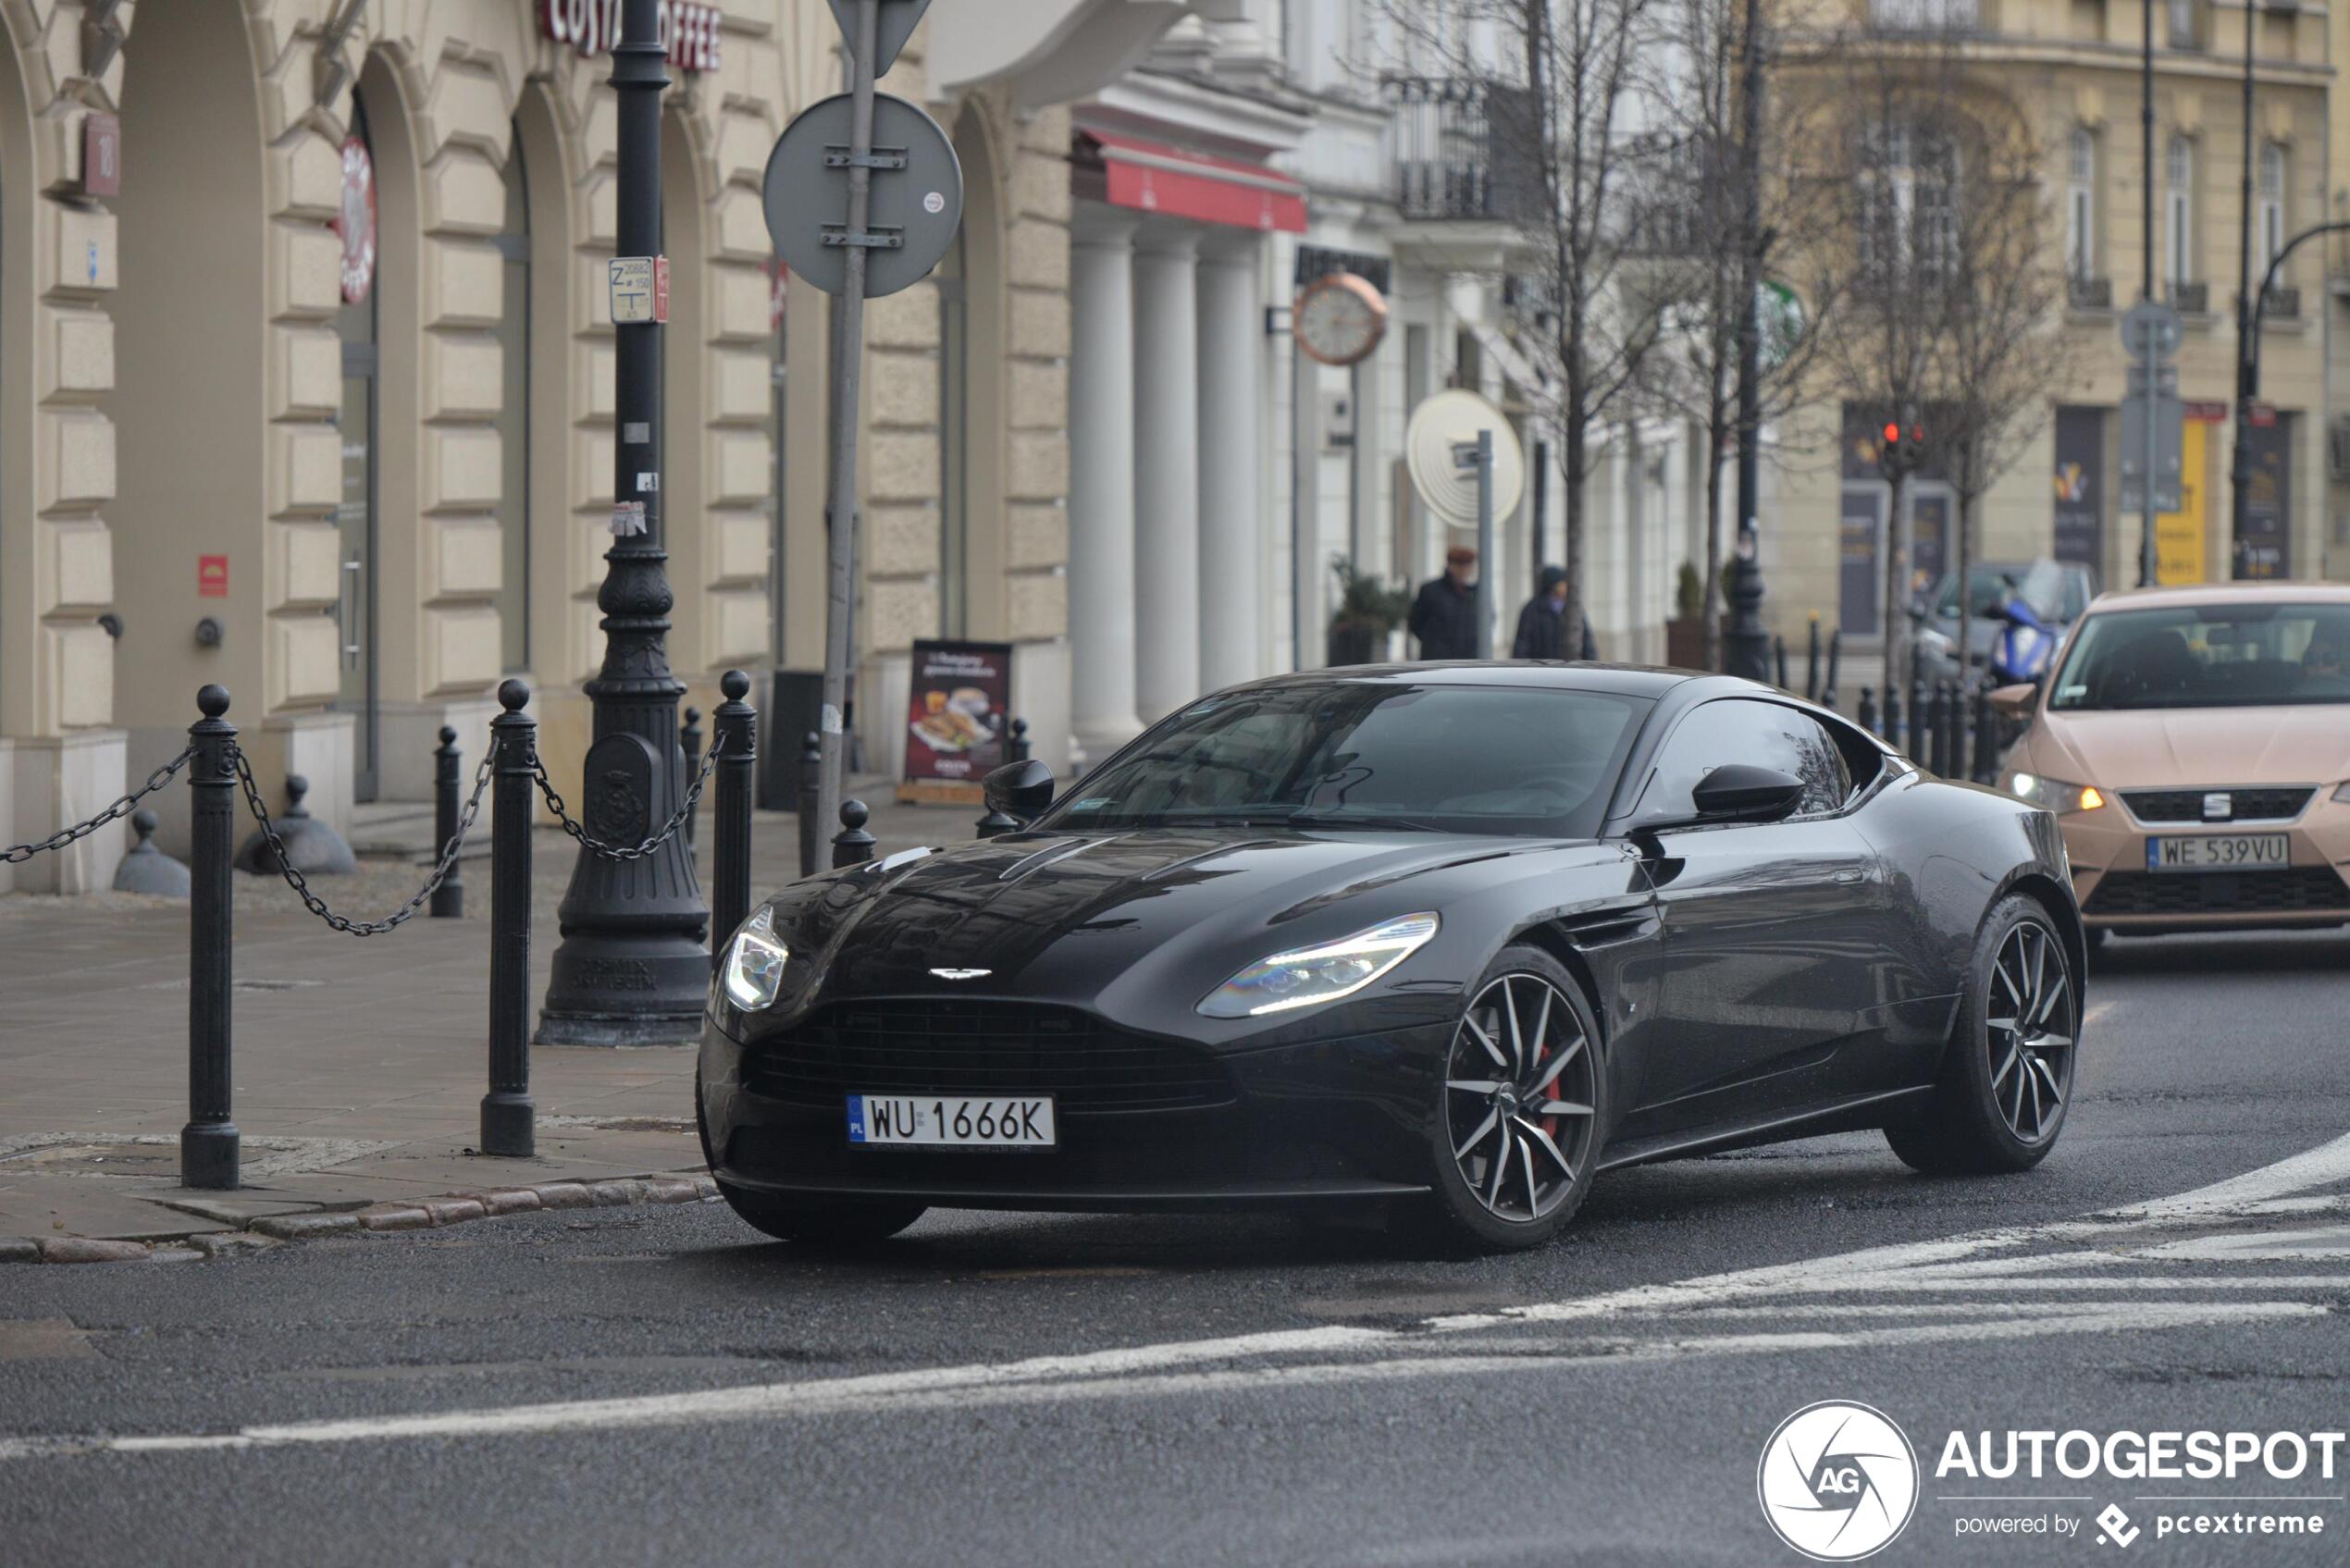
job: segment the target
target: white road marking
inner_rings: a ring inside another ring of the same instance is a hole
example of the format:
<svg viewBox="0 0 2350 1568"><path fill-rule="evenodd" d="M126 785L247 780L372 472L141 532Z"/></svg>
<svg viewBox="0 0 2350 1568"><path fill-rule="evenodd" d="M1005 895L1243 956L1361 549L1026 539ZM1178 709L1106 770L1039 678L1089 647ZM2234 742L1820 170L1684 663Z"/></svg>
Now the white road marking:
<svg viewBox="0 0 2350 1568"><path fill-rule="evenodd" d="M1662 1340L1536 1340L1519 1353L1412 1356L1122 1376L1007 1379L985 1376L1007 1368L941 1369L946 1376L913 1374L806 1381L632 1399L559 1402L499 1409L251 1426L233 1433L175 1436L0 1439L0 1460L92 1452L137 1453L180 1452L425 1438L451 1438L621 1429L783 1417L962 1409L1179 1395L1257 1392L1332 1385L1502 1374L1595 1365L1616 1366L1688 1358L2016 1339L2055 1332L2103 1333L2326 1315L2331 1309L2313 1303L2154 1303L2135 1311L2083 1311L2054 1319L1940 1324L1847 1332L1793 1331Z"/></svg>
<svg viewBox="0 0 2350 1568"><path fill-rule="evenodd" d="M85 1452L151 1453L666 1426L724 1421L1277 1389L1734 1356L2204 1327L2329 1316L2330 1303L2273 1298L2278 1293L2343 1290L2350 1275L2198 1274L2195 1264L2330 1259L2335 1229L2261 1232L2209 1256L2169 1250L2182 1228L2257 1226L2294 1195L2350 1179L2350 1135L2303 1154L2204 1188L2084 1219L2014 1227L1487 1313L1429 1318L1411 1331L1335 1326L949 1367L699 1391L394 1416L262 1425L220 1434L0 1438L0 1461ZM1655 1333L1644 1319L1679 1319L1690 1327L1738 1317L1795 1314L1827 1326L1766 1332ZM1502 1331L1570 1323L1615 1329L1606 1335L1509 1337ZM1820 1295L1959 1295L1958 1302L1818 1303ZM2070 1290L2105 1299L2047 1301Z"/></svg>

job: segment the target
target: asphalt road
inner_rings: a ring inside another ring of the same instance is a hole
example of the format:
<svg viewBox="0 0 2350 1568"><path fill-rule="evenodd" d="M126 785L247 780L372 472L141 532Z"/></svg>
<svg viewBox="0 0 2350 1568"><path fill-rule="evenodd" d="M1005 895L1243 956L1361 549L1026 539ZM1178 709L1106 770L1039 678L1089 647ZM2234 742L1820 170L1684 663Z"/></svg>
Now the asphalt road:
<svg viewBox="0 0 2350 1568"><path fill-rule="evenodd" d="M1248 1218L935 1216L869 1255L828 1258L766 1242L718 1207L541 1214L431 1234L315 1241L240 1260L0 1271L0 1563L359 1562L604 1563L1796 1563L1757 1503L1757 1463L1778 1424L1814 1401L1862 1401L1901 1426L1922 1462L1913 1512L1880 1562L2331 1562L2350 1560L2349 1453L2288 1480L2259 1468L2212 1480L1971 1478L1942 1464L1954 1431L2342 1431L2350 1403L2350 937L2118 942L2098 957L2075 1107L2059 1153L2022 1179L1924 1180L1862 1135L1604 1176L1569 1237L1536 1255L1464 1264L1419 1262L1366 1231ZM2160 1534L2162 1520L2289 1516L2319 1519L2320 1536ZM2127 1546L2098 1539L2109 1503L2128 1512ZM2050 1533L1961 1534L1966 1522L2005 1519ZM1900 1485L1870 1470L1880 1502Z"/></svg>

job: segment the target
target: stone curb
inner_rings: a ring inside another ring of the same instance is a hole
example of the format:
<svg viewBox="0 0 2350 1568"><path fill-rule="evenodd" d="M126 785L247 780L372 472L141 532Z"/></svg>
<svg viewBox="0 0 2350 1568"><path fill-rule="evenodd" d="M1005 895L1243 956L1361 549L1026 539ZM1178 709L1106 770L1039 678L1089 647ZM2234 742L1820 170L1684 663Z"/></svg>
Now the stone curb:
<svg viewBox="0 0 2350 1568"><path fill-rule="evenodd" d="M167 1261L250 1255L285 1242L340 1235L429 1229L488 1218L548 1210L713 1202L719 1197L714 1180L708 1175L653 1174L590 1182L562 1180L536 1186L453 1192L411 1202L386 1202L338 1212L312 1212L258 1217L236 1230L201 1233L153 1242L62 1236L43 1239L0 1237L0 1263L74 1264L127 1261Z"/></svg>

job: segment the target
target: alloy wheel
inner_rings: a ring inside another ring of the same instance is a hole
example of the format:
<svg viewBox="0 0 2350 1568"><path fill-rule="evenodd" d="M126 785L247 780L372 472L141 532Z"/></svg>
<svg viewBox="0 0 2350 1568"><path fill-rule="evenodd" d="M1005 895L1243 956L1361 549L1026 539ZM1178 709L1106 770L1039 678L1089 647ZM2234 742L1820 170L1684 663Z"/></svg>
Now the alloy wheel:
<svg viewBox="0 0 2350 1568"><path fill-rule="evenodd" d="M2052 1135L2069 1093L2075 1035L2073 994L2055 933L2034 920L2020 922L2002 942L1993 965L1985 1015L1992 1099L2010 1131L2024 1143L2036 1143Z"/></svg>
<svg viewBox="0 0 2350 1568"><path fill-rule="evenodd" d="M1595 1057L1575 1008L1548 980L1521 971L1498 977L1477 994L1459 1025L1448 1056L1445 1090L1449 1140L1463 1181L1489 1213L1507 1222L1528 1223L1547 1217L1573 1190L1592 1151Z"/></svg>

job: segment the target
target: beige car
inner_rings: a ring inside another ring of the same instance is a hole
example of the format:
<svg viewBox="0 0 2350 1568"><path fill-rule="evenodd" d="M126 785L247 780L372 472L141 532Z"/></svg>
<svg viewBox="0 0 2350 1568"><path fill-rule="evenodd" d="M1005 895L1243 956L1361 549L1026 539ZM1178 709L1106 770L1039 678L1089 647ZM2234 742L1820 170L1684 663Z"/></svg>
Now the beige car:
<svg viewBox="0 0 2350 1568"><path fill-rule="evenodd" d="M2279 582L2139 590L2099 597L2072 628L2042 685L2010 685L1992 694L1996 707L2030 725L2006 760L2001 785L2058 814L2089 933L2331 926L2350 920L2350 586Z"/></svg>

